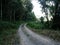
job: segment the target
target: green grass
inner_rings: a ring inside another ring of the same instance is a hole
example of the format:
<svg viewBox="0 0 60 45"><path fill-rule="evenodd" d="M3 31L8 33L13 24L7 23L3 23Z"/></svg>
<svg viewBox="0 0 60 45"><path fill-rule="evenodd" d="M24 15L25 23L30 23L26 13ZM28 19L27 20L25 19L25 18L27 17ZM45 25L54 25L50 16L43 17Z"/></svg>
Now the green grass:
<svg viewBox="0 0 60 45"><path fill-rule="evenodd" d="M26 24L32 28L37 29L44 29L45 28L44 25L39 22L28 22L30 23Z"/></svg>
<svg viewBox="0 0 60 45"><path fill-rule="evenodd" d="M32 22L33 23L28 23L27 25L30 29L36 33L38 33L38 34L46 36L51 38L55 40L60 42L60 31L58 30L46 29L45 29L44 25L43 27L41 23L41 26L40 23L36 23Z"/></svg>
<svg viewBox="0 0 60 45"><path fill-rule="evenodd" d="M3 21L4 22L0 22L0 45L13 45L14 42L16 37L16 34L18 30L18 28L20 24L20 22L14 22L16 23L11 22L7 22Z"/></svg>
<svg viewBox="0 0 60 45"><path fill-rule="evenodd" d="M7 29L1 33L0 36L0 45L11 45L12 44L16 33L16 29Z"/></svg>
<svg viewBox="0 0 60 45"><path fill-rule="evenodd" d="M56 41L60 41L60 31L58 31L52 30L52 31L48 29L40 30L33 30L35 29L31 30L41 35L43 35L51 38Z"/></svg>

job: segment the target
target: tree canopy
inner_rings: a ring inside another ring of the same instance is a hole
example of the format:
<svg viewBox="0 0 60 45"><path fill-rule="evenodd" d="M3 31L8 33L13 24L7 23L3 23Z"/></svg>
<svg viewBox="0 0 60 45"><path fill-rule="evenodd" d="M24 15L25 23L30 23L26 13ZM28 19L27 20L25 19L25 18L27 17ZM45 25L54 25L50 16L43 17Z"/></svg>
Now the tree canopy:
<svg viewBox="0 0 60 45"><path fill-rule="evenodd" d="M2 21L3 20L3 21L20 21L20 20L28 20L29 19L29 17L33 17L32 19L35 18L31 15L32 14L32 9L33 9L33 7L32 4L30 0L0 0L0 19ZM29 16L30 14L31 16ZM28 19L27 18L28 17ZM31 14L30 13L31 13ZM28 16L27 16L28 15Z"/></svg>
<svg viewBox="0 0 60 45"><path fill-rule="evenodd" d="M50 14L53 18L52 20L53 24L52 22L52 28L56 29L54 28L59 29L60 27L60 20L59 22L60 18L60 0L39 0L41 5L42 5L42 11L45 12L45 13L48 17L49 13L48 15L48 9L50 13Z"/></svg>

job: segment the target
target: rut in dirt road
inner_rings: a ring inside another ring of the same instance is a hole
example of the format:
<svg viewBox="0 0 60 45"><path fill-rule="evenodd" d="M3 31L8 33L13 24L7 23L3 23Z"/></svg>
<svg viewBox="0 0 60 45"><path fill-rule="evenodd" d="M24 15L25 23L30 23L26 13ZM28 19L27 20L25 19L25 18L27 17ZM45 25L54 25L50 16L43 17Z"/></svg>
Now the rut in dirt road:
<svg viewBox="0 0 60 45"><path fill-rule="evenodd" d="M54 41L50 39L39 35L35 33L28 29L25 25L21 25L19 29L18 33L20 37L20 45L60 45L60 43Z"/></svg>

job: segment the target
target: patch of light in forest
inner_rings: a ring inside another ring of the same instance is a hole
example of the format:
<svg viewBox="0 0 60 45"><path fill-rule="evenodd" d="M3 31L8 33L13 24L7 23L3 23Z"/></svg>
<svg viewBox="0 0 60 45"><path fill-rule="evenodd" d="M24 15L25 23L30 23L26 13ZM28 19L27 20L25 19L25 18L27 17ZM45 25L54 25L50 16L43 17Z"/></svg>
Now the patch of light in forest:
<svg viewBox="0 0 60 45"><path fill-rule="evenodd" d="M44 17L46 15L43 14L41 10L42 10L41 6L38 1L39 0L32 0L33 8L33 12L34 12L36 17L39 18L42 16Z"/></svg>

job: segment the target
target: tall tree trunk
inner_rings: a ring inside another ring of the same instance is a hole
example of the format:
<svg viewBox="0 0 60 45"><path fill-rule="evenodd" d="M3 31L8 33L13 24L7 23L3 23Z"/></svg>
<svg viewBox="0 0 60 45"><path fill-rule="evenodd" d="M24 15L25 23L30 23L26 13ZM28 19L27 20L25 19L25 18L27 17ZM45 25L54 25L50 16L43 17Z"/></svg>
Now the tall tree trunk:
<svg viewBox="0 0 60 45"><path fill-rule="evenodd" d="M10 16L10 23L11 21L11 14Z"/></svg>
<svg viewBox="0 0 60 45"><path fill-rule="evenodd" d="M2 0L1 1L1 22L2 20Z"/></svg>
<svg viewBox="0 0 60 45"><path fill-rule="evenodd" d="M47 22L48 29L50 27L49 22L48 13L49 12L45 11Z"/></svg>
<svg viewBox="0 0 60 45"><path fill-rule="evenodd" d="M15 9L14 11L14 23L15 21Z"/></svg>
<svg viewBox="0 0 60 45"><path fill-rule="evenodd" d="M12 20L12 9L10 12L10 23Z"/></svg>
<svg viewBox="0 0 60 45"><path fill-rule="evenodd" d="M46 16L48 27L50 26L49 23L49 19L47 14Z"/></svg>
<svg viewBox="0 0 60 45"><path fill-rule="evenodd" d="M53 17L53 28L56 29L60 28L60 24L59 22L60 18L59 20L59 14L58 9L59 11L58 7L59 9L59 4L56 0L55 5L55 15Z"/></svg>

